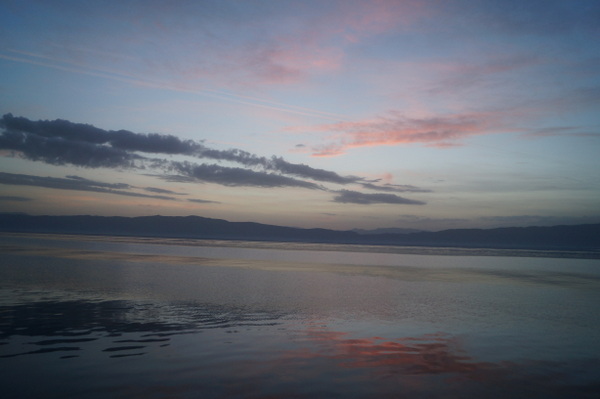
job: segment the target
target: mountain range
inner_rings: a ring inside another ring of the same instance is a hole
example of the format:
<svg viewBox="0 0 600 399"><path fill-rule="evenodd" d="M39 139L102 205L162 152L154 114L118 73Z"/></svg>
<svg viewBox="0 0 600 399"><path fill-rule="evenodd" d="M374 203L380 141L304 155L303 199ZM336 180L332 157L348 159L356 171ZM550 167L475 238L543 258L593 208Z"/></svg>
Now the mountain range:
<svg viewBox="0 0 600 399"><path fill-rule="evenodd" d="M0 215L0 232L80 234L185 238L294 242L335 243L382 245L445 247L561 250L600 251L600 224L566 225L546 227L516 227L485 229L452 229L435 232L394 230L364 231L341 231L317 228L309 229L279 226L248 222L230 222L225 220L193 216L179 217L173 216L112 217L83 215L79 216L38 216L5 213Z"/></svg>

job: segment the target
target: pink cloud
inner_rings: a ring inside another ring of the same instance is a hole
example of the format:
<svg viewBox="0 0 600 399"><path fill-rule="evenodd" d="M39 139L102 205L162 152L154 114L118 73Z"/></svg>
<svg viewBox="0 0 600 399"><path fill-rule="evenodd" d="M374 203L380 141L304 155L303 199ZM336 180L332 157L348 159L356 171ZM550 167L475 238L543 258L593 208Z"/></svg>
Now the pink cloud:
<svg viewBox="0 0 600 399"><path fill-rule="evenodd" d="M257 48L240 49L248 52L242 65L246 67L265 83L295 83L311 73L328 72L338 70L342 65L345 47L362 40L363 38L394 30L410 24L416 23L417 19L428 12L421 2L415 1L376 0L368 2L343 1L322 13L314 14L310 16L304 15L305 20L300 29L296 29L286 35L276 37L264 42Z"/></svg>
<svg viewBox="0 0 600 399"><path fill-rule="evenodd" d="M429 91L433 94L447 93L455 92L462 89L489 84L491 79L499 75L506 74L516 71L520 71L537 65L544 61L538 57L529 55L522 55L502 56L494 55L486 63L469 62L436 64L428 65L444 77L433 87Z"/></svg>
<svg viewBox="0 0 600 399"><path fill-rule="evenodd" d="M342 67L348 46L367 37L398 28L404 24L412 23L423 8L418 1L392 1L374 0L368 2L347 0L327 3L317 9L312 4L300 2L287 7L265 6L266 13L248 13L245 4L232 5L230 13L211 16L210 9L196 17L198 9L191 4L174 7L158 6L127 9L110 15L104 14L105 10L97 10L106 24L112 21L124 30L108 30L96 25L86 36L51 38L55 44L47 53L71 64L76 63L85 71L102 69L115 70L120 76L135 70L135 78L144 81L160 80L171 86L180 85L187 87L221 87L232 90L254 88L263 85L283 85L304 82L314 75L336 71Z"/></svg>
<svg viewBox="0 0 600 399"><path fill-rule="evenodd" d="M239 72L245 82L261 84L288 84L303 81L312 74L332 72L342 68L347 48L353 44L371 36L399 29L415 23L424 15L430 13L421 2L415 1L375 0L368 2L342 1L331 7L326 7L318 13L306 13L306 9L298 8L298 19L303 22L290 29L285 29L276 36L268 34L261 39L233 49L232 54L222 55L230 60L226 68Z"/></svg>
<svg viewBox="0 0 600 399"><path fill-rule="evenodd" d="M391 0L374 0L369 2L353 2L347 1L340 4L343 6L336 10L333 19L337 23L332 26L340 32L341 32L343 37L350 42L358 42L364 36L375 34L379 34L406 26L418 23L419 19L430 14L433 10L427 7L422 1L410 0L403 1Z"/></svg>
<svg viewBox="0 0 600 399"><path fill-rule="evenodd" d="M239 66L243 75L251 75L254 80L262 84L282 84L295 83L303 80L310 74L330 72L339 69L342 63L343 52L338 49L325 47L318 43L299 43L295 40L282 40L275 43L265 44L263 48L243 54L240 59Z"/></svg>
<svg viewBox="0 0 600 399"><path fill-rule="evenodd" d="M507 128L502 121L504 115L500 112L474 112L445 116L415 119L405 117L398 113L392 113L388 116L369 120L353 122L342 122L317 126L312 130L335 132L327 143L312 148L314 156L333 156L343 154L347 149L362 147L419 143L437 147L446 147L459 145L458 141L469 136L493 133Z"/></svg>

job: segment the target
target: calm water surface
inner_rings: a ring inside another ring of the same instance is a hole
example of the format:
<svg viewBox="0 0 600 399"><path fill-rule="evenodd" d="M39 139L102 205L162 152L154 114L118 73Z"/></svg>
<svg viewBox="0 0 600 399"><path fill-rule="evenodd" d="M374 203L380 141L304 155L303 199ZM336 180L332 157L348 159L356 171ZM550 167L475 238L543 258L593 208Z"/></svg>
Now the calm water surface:
<svg viewBox="0 0 600 399"><path fill-rule="evenodd" d="M459 398L479 396L489 398L599 398L600 390L600 260L499 256L458 256L423 254L377 253L383 249L330 246L245 244L208 241L12 235L0 235L0 384L3 398L373 398Z"/></svg>

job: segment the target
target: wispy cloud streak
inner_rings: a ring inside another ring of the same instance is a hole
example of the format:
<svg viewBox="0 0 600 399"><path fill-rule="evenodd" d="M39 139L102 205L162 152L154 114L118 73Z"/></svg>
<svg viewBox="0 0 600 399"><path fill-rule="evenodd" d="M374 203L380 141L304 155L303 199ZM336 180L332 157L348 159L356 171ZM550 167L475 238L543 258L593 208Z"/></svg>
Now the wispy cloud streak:
<svg viewBox="0 0 600 399"><path fill-rule="evenodd" d="M67 59L59 59L29 52L10 50L12 52L21 56L0 53L0 58L14 62L39 66L77 74L85 75L127 83L137 86L143 86L157 89L203 95L223 101L236 103L253 107L263 108L280 112L306 116L327 120L338 121L349 120L347 116L296 105L288 104L254 96L239 94L231 91L214 89L203 87L197 88L179 84L172 82L160 81L127 74L122 72L95 68L85 64L75 63Z"/></svg>

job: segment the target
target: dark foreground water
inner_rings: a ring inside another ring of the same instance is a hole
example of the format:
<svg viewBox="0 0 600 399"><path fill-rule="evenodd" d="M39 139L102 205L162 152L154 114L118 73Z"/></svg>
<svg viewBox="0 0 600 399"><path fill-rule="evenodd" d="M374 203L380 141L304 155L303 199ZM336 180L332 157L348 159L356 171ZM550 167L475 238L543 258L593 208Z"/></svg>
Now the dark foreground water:
<svg viewBox="0 0 600 399"><path fill-rule="evenodd" d="M258 244L203 241L0 235L0 398L524 398L600 398L600 260L504 256L472 256L486 251L471 251L469 256L372 252L387 249L291 244Z"/></svg>

